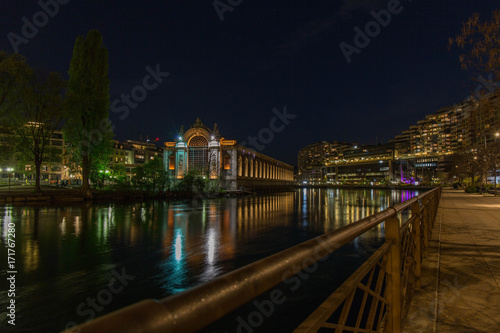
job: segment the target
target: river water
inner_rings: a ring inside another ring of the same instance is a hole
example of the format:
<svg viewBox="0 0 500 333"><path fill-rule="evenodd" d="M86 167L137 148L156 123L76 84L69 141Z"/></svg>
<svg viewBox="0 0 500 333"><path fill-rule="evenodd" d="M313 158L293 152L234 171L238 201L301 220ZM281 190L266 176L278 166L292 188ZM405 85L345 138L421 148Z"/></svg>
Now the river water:
<svg viewBox="0 0 500 333"><path fill-rule="evenodd" d="M300 189L292 192L266 196L193 201L93 204L62 206L0 206L0 332L56 332L147 298L160 299L197 285L274 253L377 212L416 195L419 191L385 190ZM334 260L329 273L319 272L316 278L325 280L325 274L336 277L338 284L383 241L383 225L351 242ZM15 224L15 297L9 297L7 238L9 222ZM299 301L325 298L317 282L291 297ZM233 317L206 331L237 331L238 323ZM8 324L7 309L11 298L15 300L15 326ZM282 321L276 316L274 323ZM265 326L256 331L266 331Z"/></svg>

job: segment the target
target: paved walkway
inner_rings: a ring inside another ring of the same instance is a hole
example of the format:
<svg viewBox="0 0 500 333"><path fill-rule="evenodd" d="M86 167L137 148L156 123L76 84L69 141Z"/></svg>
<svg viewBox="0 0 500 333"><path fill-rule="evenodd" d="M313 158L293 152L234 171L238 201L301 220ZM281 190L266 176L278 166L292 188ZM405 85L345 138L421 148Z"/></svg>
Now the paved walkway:
<svg viewBox="0 0 500 333"><path fill-rule="evenodd" d="M500 332L500 197L484 196L469 194L456 190L443 190L442 196L429 248L429 254L425 256L422 269L422 289L416 291L403 332Z"/></svg>

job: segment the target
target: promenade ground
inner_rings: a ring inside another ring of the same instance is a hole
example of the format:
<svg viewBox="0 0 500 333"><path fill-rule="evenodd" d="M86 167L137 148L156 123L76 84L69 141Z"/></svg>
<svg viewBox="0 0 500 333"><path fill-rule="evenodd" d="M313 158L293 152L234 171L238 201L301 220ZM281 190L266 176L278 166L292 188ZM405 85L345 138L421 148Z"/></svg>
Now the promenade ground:
<svg viewBox="0 0 500 333"><path fill-rule="evenodd" d="M429 253L425 256L422 269L422 288L415 293L408 317L404 324L404 332L500 332L500 198L489 195L467 194L460 190L444 189L430 242Z"/></svg>

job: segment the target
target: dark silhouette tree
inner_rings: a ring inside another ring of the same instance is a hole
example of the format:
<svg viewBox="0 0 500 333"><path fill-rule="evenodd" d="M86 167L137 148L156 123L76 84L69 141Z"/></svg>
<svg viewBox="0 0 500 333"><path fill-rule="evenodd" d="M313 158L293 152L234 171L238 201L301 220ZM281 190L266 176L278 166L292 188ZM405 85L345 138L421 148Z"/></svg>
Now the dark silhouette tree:
<svg viewBox="0 0 500 333"><path fill-rule="evenodd" d="M5 120L8 113L17 106L18 106L21 101L18 94L20 87L28 81L29 81L32 72L31 68L27 65L24 57L18 54L10 54L4 51L0 51L0 120Z"/></svg>
<svg viewBox="0 0 500 333"><path fill-rule="evenodd" d="M103 43L103 36L96 30L90 30L86 37L80 36L76 39L72 58L69 70L69 78L66 105L67 114L64 129L66 142L70 144L72 152L75 156L75 160L80 161L82 176L82 189L90 196L90 187L89 176L92 169L98 167L96 164L110 156L112 152L111 140L113 136L113 130L109 119L109 101L108 52Z"/></svg>

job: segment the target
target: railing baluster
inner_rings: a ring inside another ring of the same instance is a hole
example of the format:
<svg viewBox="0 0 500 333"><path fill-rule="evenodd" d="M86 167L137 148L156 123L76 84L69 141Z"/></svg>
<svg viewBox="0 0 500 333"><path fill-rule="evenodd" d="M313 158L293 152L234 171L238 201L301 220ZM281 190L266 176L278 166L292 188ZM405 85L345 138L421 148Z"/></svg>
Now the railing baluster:
<svg viewBox="0 0 500 333"><path fill-rule="evenodd" d="M388 255L388 263L387 272L389 276L388 291L389 295L388 298L392 306L387 323L387 332L401 332L401 308L402 304L401 295L401 261L400 224L396 213L394 216L386 219L385 222L385 239L391 241L391 246Z"/></svg>
<svg viewBox="0 0 500 333"><path fill-rule="evenodd" d="M424 226L423 230L424 250L424 254L428 254L428 239L430 230L429 217L429 211L428 207L429 201L426 199L423 203L423 210L422 217L423 221L422 225Z"/></svg>
<svg viewBox="0 0 500 333"><path fill-rule="evenodd" d="M420 226L421 218L420 214L421 208L419 201L415 201L411 206L412 218L414 215L415 219L413 223L413 227L415 231L414 241L415 245L415 251L414 255L416 264L415 269L415 284L416 288L421 288L421 264L422 260L421 237L421 224Z"/></svg>

